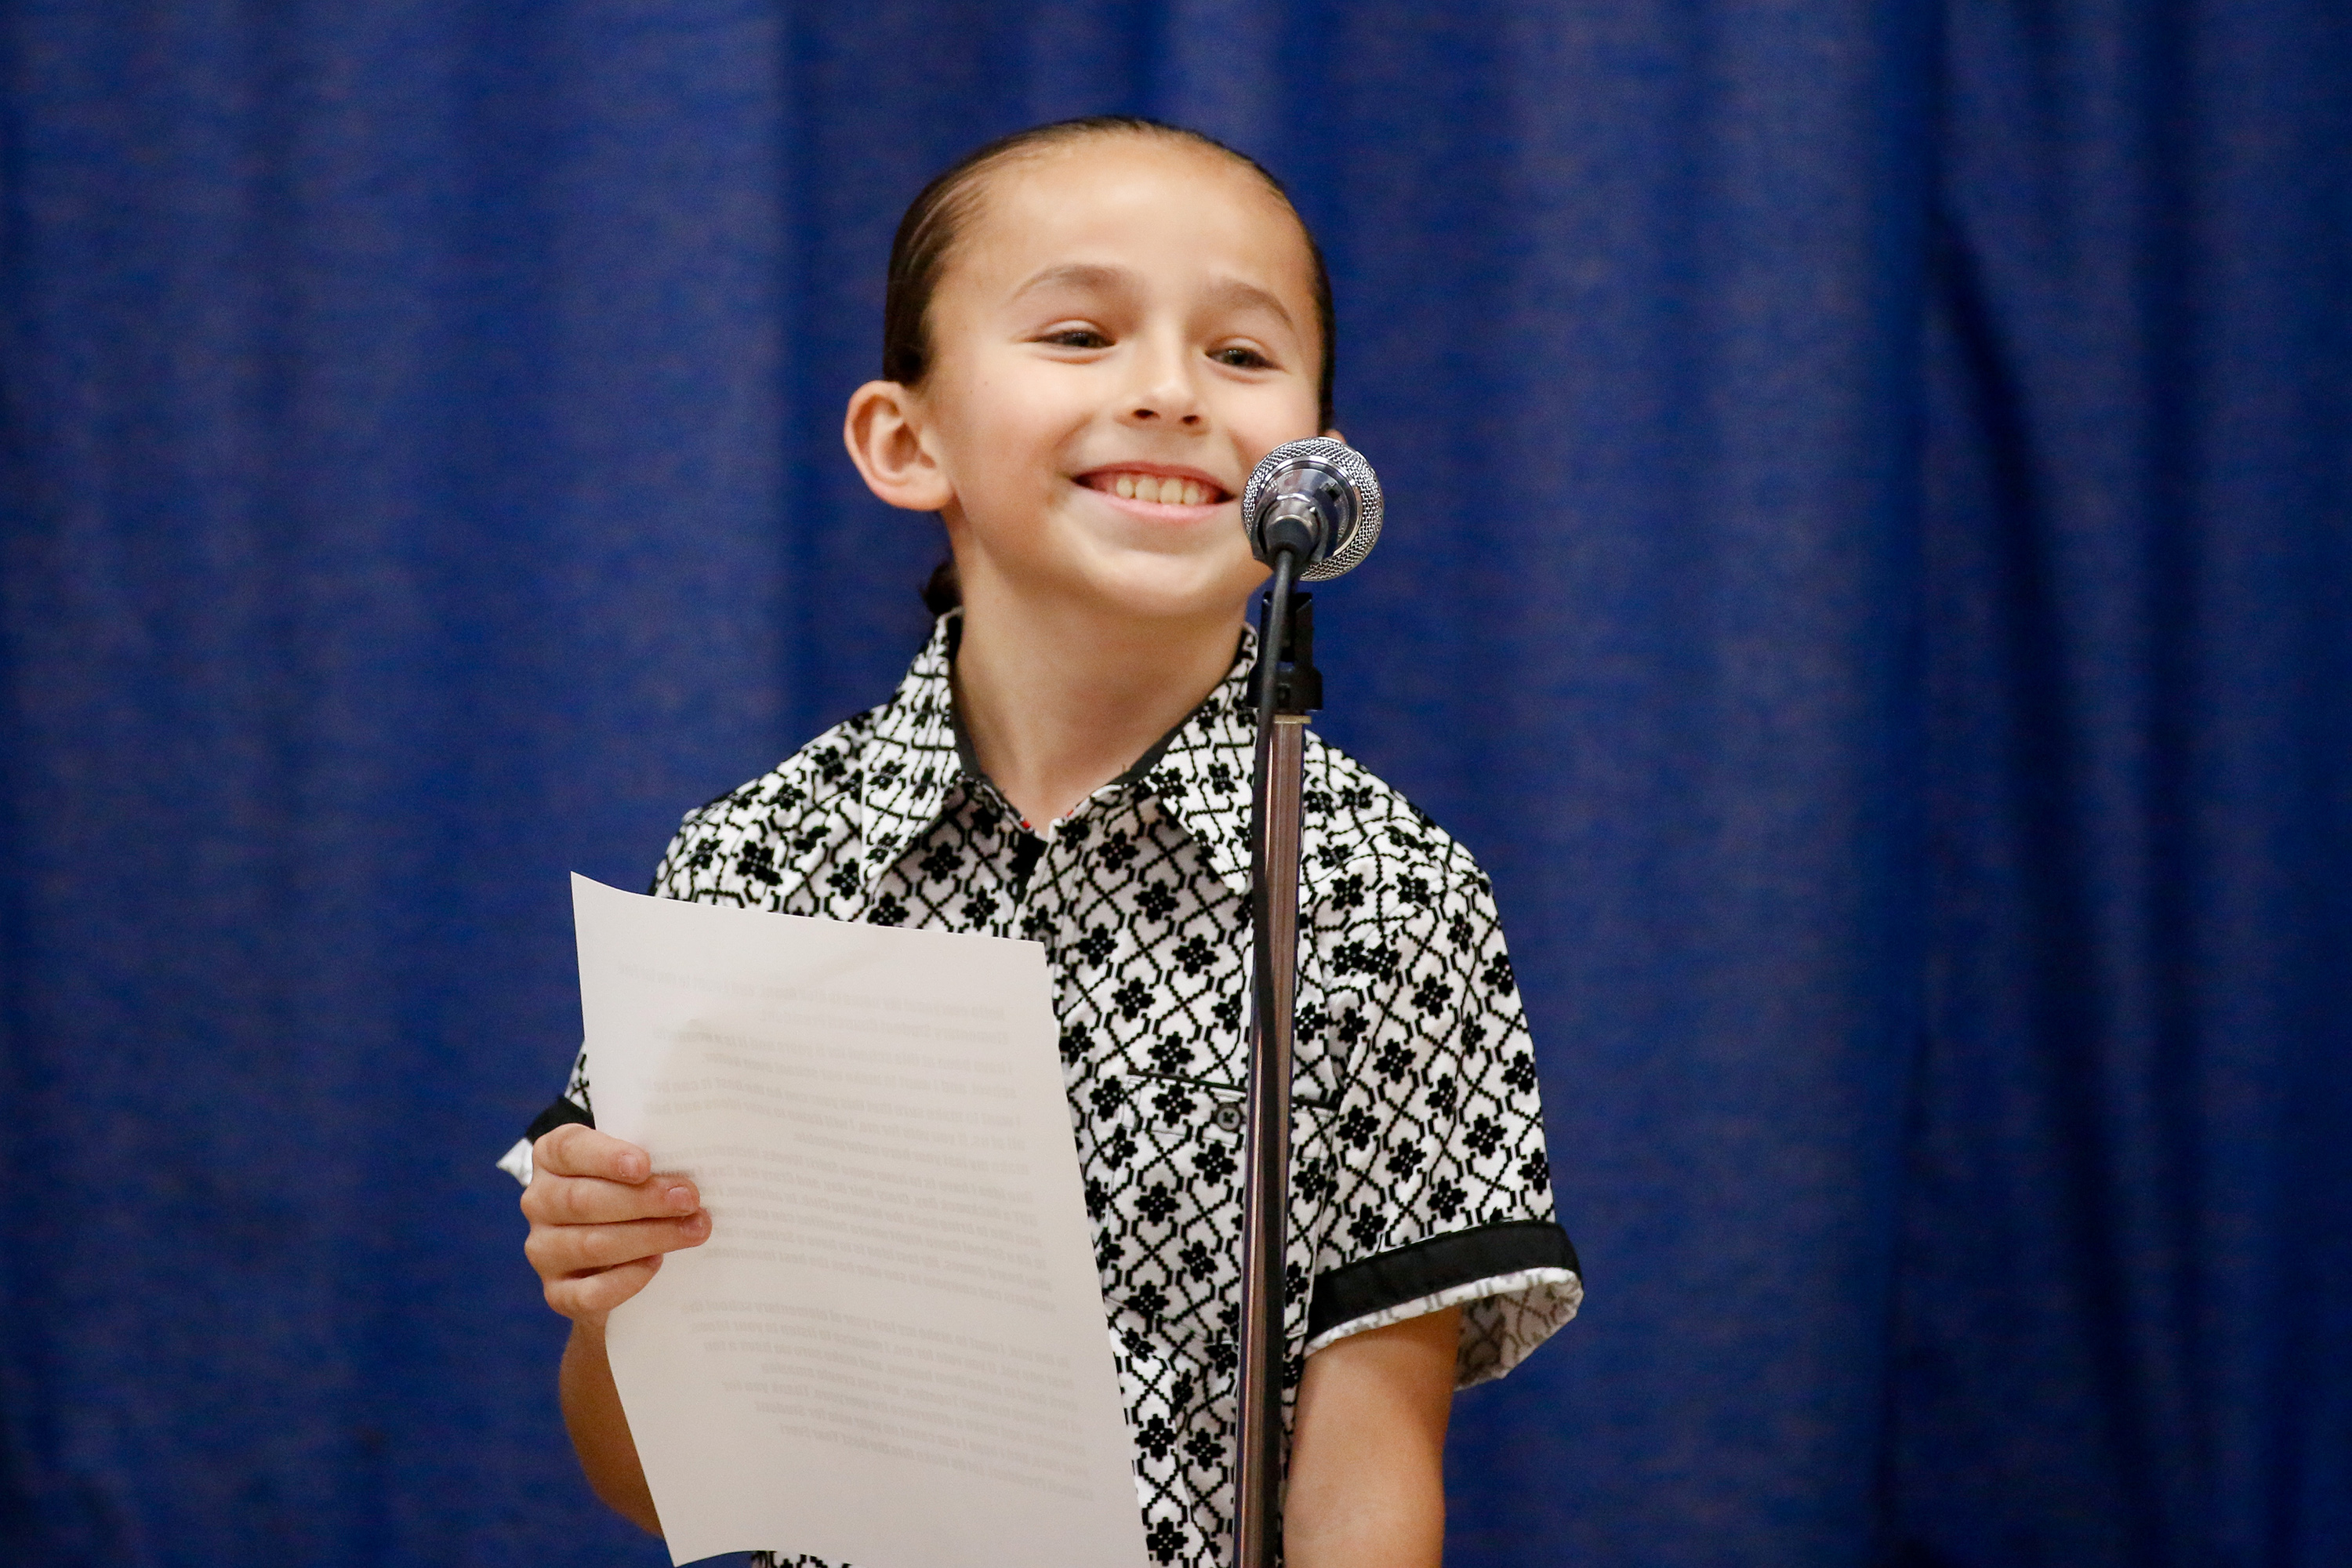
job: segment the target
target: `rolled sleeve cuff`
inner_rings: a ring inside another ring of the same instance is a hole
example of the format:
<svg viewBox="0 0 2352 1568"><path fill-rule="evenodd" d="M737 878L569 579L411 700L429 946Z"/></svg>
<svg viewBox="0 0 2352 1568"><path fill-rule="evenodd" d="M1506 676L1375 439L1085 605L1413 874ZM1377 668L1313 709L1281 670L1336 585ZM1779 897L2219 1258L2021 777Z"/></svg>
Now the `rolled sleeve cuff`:
<svg viewBox="0 0 2352 1568"><path fill-rule="evenodd" d="M537 1140L558 1126L574 1122L594 1127L593 1113L567 1095L553 1101L534 1119L522 1137L496 1163L496 1168L507 1173L527 1188L532 1179L534 1145Z"/></svg>
<svg viewBox="0 0 2352 1568"><path fill-rule="evenodd" d="M1455 1306L1465 1309L1455 1384L1463 1387L1502 1376L1576 1314L1583 1295L1580 1263L1568 1236L1554 1221L1500 1222L1438 1236L1332 1270L1318 1279L1310 1308L1306 1353L1311 1354L1348 1336Z"/></svg>

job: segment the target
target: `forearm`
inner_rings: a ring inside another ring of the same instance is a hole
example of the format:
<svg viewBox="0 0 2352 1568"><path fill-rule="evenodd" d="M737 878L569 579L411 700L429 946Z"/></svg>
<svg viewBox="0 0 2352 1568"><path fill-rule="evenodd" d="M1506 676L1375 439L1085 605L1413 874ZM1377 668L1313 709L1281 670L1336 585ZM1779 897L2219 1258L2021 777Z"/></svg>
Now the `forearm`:
<svg viewBox="0 0 2352 1568"><path fill-rule="evenodd" d="M558 1382L567 1430L591 1487L607 1505L653 1535L661 1535L659 1521L609 1365L601 1326L574 1321L562 1361Z"/></svg>
<svg viewBox="0 0 2352 1568"><path fill-rule="evenodd" d="M1285 1510L1284 1557L1290 1568L1440 1568L1444 1534L1444 1503L1442 1476L1435 1465L1407 1476L1390 1471L1383 1485L1291 1485Z"/></svg>
<svg viewBox="0 0 2352 1568"><path fill-rule="evenodd" d="M1451 1310L1342 1341L1308 1360L1298 1399L1284 1524L1284 1555L1290 1568L1440 1568L1444 1530L1443 1458L1460 1313Z"/></svg>

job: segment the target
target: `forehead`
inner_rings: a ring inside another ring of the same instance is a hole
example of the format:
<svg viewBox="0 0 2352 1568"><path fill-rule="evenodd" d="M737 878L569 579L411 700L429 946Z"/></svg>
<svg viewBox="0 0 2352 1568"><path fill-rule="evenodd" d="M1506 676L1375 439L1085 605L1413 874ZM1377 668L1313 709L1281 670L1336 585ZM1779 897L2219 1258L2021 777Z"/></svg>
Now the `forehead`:
<svg viewBox="0 0 2352 1568"><path fill-rule="evenodd" d="M1042 268L1095 259L1146 268L1174 279L1215 274L1239 277L1280 294L1310 333L1314 318L1313 268L1303 226L1287 204L1253 168L1215 149L1172 138L1115 132L1022 153L982 174L941 279L943 293L961 280L984 295L1010 289Z"/></svg>

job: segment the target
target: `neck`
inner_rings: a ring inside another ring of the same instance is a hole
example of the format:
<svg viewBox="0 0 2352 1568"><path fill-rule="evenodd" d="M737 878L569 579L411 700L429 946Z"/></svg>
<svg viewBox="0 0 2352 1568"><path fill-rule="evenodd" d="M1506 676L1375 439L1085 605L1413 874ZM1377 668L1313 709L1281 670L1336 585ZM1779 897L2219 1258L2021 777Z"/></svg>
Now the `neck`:
<svg viewBox="0 0 2352 1568"><path fill-rule="evenodd" d="M1240 610L1201 617L1150 621L1082 606L1024 604L983 584L970 584L953 678L959 710L982 770L1026 821L1041 830L1128 769L1197 706L1230 671L1242 624Z"/></svg>

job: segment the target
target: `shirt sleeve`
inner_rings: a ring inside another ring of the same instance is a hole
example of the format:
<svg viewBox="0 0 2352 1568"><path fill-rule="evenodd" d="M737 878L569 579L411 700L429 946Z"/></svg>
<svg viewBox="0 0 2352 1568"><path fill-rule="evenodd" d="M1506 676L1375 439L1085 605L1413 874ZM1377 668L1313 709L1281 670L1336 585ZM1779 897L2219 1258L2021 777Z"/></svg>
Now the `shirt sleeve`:
<svg viewBox="0 0 2352 1568"><path fill-rule="evenodd" d="M573 1122L594 1126L584 1047L576 1054L564 1092L533 1120L522 1136L497 1163L497 1167L513 1176L521 1184L528 1187L532 1178L532 1148L538 1139L557 1126Z"/></svg>
<svg viewBox="0 0 2352 1568"><path fill-rule="evenodd" d="M1321 1208L1306 1332L1307 1354L1348 1335L1457 1305L1464 1310L1456 1384L1465 1386L1504 1374L1574 1315L1583 1295L1580 1267L1569 1238L1557 1222L1532 1045L1488 881L1450 842L1435 863L1368 858L1332 879L1312 914L1313 942L1301 974L1299 1099L1317 1125L1295 1168L1302 1199Z"/></svg>

